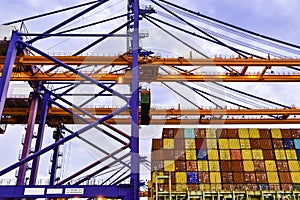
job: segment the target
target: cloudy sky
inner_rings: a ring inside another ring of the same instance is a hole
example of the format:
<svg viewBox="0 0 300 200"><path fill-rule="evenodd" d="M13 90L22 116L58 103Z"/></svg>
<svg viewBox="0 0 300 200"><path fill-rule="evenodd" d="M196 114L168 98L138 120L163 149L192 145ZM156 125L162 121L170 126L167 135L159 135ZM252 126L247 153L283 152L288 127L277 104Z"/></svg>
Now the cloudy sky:
<svg viewBox="0 0 300 200"><path fill-rule="evenodd" d="M300 19L297 14L300 9L300 3L296 0L271 0L267 1L259 0L253 0L245 2L238 0L181 0L182 1L171 1L184 7L221 20L262 34L296 44L300 44ZM78 0L71 1L63 0L55 0L51 1L41 0L27 0L23 1L15 0L3 0L0 9L0 24L67 7L84 3ZM299 84L254 84L241 83L237 84L231 84L232 87L240 89L288 105L299 105ZM179 42L169 37L162 31L147 21L141 22L141 30L149 32L150 37L141 40L141 45L145 48L166 55L174 56L183 55L188 55L190 50ZM6 135L0 135L0 154L6 156L1 156L0 168L2 169L17 160L18 154L21 147L21 139L24 132L24 126L9 126ZM65 30L126 13L126 1L122 0L112 0L66 26ZM41 49L48 52L64 52L68 54L74 53L81 48L95 40L94 38L86 38L82 39L74 38L54 38L37 42L36 46ZM82 165L74 164L67 167L65 175L69 174L83 166L92 162L98 155L79 141L75 140L71 145L65 145L64 149L71 149L73 153L68 158L71 164L78 158L74 155L85 157L85 161ZM48 29L54 25L71 16L80 9L72 11L26 22L26 27L29 32L40 33ZM200 40L171 29L168 30L181 37L190 44L209 56L229 54L233 52ZM121 53L125 51L126 43L125 38L114 38L106 41L100 45L91 49L92 52L111 53ZM170 96L175 95L159 84L152 84L151 88L153 92L152 97L154 105L177 105L179 100L174 96L174 99L166 98L159 94L163 91ZM141 142L143 146L140 150L145 154L149 154L150 149L149 140L153 137L160 137L161 126L150 126L141 129ZM126 21L124 19L108 23L89 29L83 29L79 33L107 33ZM40 170L41 177L46 179L49 166L48 162L50 154L42 159L46 170ZM51 129L47 129L47 134L44 146L51 141ZM19 85L22 83L14 83L15 90L9 90L21 92L24 85ZM175 25L190 30L186 25L167 19L171 23L175 23ZM150 5L150 1L143 0L140 5ZM15 173L11 173L8 177L13 177ZM14 24L18 29L20 24ZM153 8L157 9L156 4Z"/></svg>

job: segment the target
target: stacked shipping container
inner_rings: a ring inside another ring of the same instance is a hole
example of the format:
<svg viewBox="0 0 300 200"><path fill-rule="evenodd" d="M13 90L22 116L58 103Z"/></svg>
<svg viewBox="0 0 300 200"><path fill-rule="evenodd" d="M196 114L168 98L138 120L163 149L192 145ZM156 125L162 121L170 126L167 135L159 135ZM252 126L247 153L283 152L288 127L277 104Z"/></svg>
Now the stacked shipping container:
<svg viewBox="0 0 300 200"><path fill-rule="evenodd" d="M190 128L182 129L173 129L167 128L163 130L162 139L152 139L152 178L153 188L155 188L157 176L166 175L171 175L172 190L180 192L188 190L192 191L205 190L275 190L300 190L300 130L296 129L194 129ZM159 191L169 191L169 179L157 179Z"/></svg>

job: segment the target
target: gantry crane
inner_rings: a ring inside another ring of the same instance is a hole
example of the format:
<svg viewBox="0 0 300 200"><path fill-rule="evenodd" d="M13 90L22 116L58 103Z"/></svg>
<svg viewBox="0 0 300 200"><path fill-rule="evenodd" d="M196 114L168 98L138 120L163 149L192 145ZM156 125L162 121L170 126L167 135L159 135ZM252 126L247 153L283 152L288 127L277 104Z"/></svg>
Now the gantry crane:
<svg viewBox="0 0 300 200"><path fill-rule="evenodd" d="M0 171L0 176L18 167L17 186L0 186L0 198L55 198L82 197L95 198L99 196L128 199L139 199L139 163L144 159L139 156L139 116L141 124L286 124L299 123L300 109L293 106L288 106L247 93L235 90L227 86L223 86L218 82L298 82L300 77L299 73L300 59L287 57L281 58L269 56L274 52L268 51L265 57L239 49L227 44L214 36L215 32L209 32L196 26L183 18L176 11L189 13L195 17L202 18L251 34L276 43L276 45L285 45L287 50L291 53L298 53L299 46L257 34L203 15L163 0L159 2L151 0L151 2L163 11L172 15L169 19L176 18L197 30L199 34L173 25L167 22L152 16L157 13L152 6L140 8L138 0L128 2L128 13L99 22L109 21L123 17L127 17L127 22L107 34L90 34L68 33L75 30L95 25L96 23L66 31L56 32L60 28L86 13L110 1L106 0L99 0L69 8L89 6L84 10L42 33L32 33L13 31L11 38L1 42L0 66L2 71L0 97L1 124L27 124L26 133L21 160ZM195 59L192 54L187 58L181 56L170 58L155 55L150 51L142 49L139 45L139 24L141 19L145 19L203 56ZM56 173L58 158L59 146L77 137L102 151L103 157L81 170L62 180L57 180ZM195 107L191 109L184 109L179 106L171 109L162 109L150 108L150 91L141 94L149 96L142 101L140 110L139 97L140 91L139 82L161 82ZM52 37L96 37L100 38L72 55L62 56L51 56L33 45L36 41ZM178 38L161 25L165 25L191 35L222 46L234 52L235 56L228 58L218 57L212 58L205 55ZM200 85L192 85L188 83L210 82L218 87L264 102L277 108L254 108L228 100L200 89ZM127 37L127 51L117 56L82 55L86 50L110 37ZM36 186L39 163L39 157L50 150L54 150L49 185ZM80 135L90 130L99 132L117 143L115 151L110 152L81 137ZM29 98L7 98L7 91L10 81L27 81L33 89ZM113 168L118 162L124 166L120 171L111 172L115 178L110 185L81 185L87 181L108 169ZM174 82L199 96L211 102L214 106L208 109L195 104L167 84ZM89 103L99 97L110 97L117 100L121 107L88 107ZM46 124L56 129L53 136L55 141L52 145L42 148L43 138ZM126 133L110 124L131 124L131 134ZM124 94L113 87L121 84L130 86L130 94ZM38 124L34 153L30 153L30 148L33 142L34 124ZM25 185L25 178L28 168L28 162L33 162L30 170L29 185ZM68 124L84 124L79 129L75 130L68 129ZM284 68L289 71L284 74L278 74L276 68ZM85 173L102 163L105 165L94 171ZM225 102L224 106L209 99L213 98ZM127 26L127 34L116 34L121 30ZM213 68L218 70L208 72L202 71L203 67L207 69ZM61 12L59 11L33 17L35 18ZM227 108L226 104L233 104L235 108ZM130 156L130 164L123 161ZM70 98L70 96L79 97L80 101ZM30 36L34 38L26 40L21 38ZM123 184L125 180L130 180L130 184ZM248 72L255 67L256 73ZM80 180L76 178L86 173ZM249 118L249 116L260 116L256 118ZM133 45L128 49L128 43ZM64 131L69 134L63 136Z"/></svg>

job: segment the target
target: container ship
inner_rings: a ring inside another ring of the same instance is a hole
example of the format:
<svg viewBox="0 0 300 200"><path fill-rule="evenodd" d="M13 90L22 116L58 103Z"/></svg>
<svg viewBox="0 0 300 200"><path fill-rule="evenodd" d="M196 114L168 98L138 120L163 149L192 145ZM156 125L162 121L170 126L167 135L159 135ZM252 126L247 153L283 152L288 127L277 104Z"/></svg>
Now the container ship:
<svg viewBox="0 0 300 200"><path fill-rule="evenodd" d="M213 129L209 128L205 129L183 128L179 129L173 128L163 128L162 139L152 139L151 163L152 175L151 180L148 184L149 190L149 199L229 199L300 199L300 129L261 129L253 128L249 129L245 128L235 129Z"/></svg>

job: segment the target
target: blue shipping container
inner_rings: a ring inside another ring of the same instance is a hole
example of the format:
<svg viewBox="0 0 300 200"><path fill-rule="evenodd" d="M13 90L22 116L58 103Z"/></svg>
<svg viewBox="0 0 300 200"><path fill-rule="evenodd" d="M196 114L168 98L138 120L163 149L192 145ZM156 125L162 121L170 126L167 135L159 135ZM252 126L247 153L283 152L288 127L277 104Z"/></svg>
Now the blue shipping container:
<svg viewBox="0 0 300 200"><path fill-rule="evenodd" d="M298 149L300 149L300 139L294 139L295 148Z"/></svg>
<svg viewBox="0 0 300 200"><path fill-rule="evenodd" d="M187 183L190 184L198 184L198 172L187 172Z"/></svg>
<svg viewBox="0 0 300 200"><path fill-rule="evenodd" d="M184 138L188 138L191 139L195 138L195 133L194 128L185 128L184 131Z"/></svg>
<svg viewBox="0 0 300 200"><path fill-rule="evenodd" d="M285 149L295 149L293 139L283 139L283 144Z"/></svg>
<svg viewBox="0 0 300 200"><path fill-rule="evenodd" d="M197 160L208 160L208 155L207 150L199 149L197 149L196 152Z"/></svg>
<svg viewBox="0 0 300 200"><path fill-rule="evenodd" d="M269 190L269 185L267 184L259 184L258 186L259 190Z"/></svg>
<svg viewBox="0 0 300 200"><path fill-rule="evenodd" d="M299 161L300 159L300 150L299 149L297 150L296 151L298 159Z"/></svg>

